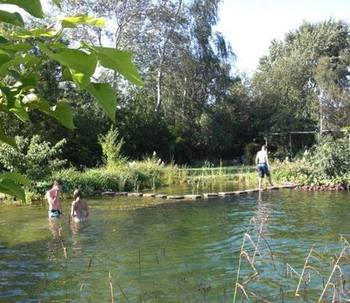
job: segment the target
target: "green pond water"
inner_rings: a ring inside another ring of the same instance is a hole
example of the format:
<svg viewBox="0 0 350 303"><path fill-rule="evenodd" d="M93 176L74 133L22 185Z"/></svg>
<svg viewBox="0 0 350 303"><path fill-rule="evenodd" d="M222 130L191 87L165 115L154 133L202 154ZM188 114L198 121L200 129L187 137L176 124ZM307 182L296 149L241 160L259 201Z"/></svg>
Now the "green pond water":
<svg viewBox="0 0 350 303"><path fill-rule="evenodd" d="M251 302L316 302L332 268L329 264L340 252L343 246L339 234L350 240L350 193L313 193L288 190L280 190L246 195L207 200L172 202L151 199L118 197L90 200L91 214L89 221L78 226L70 224L68 217L49 222L46 206L18 207L0 206L0 302L112 302L112 295L114 302L232 302L241 244L247 230L245 250L258 272L259 276L251 277L254 271L244 257L242 261L240 284L249 279L244 285ZM300 288L300 297L296 299L293 294L298 284L298 276L289 274L293 271L287 268L287 263L300 273L312 244L318 253L310 262L319 272L307 270ZM345 287L349 284L348 254L344 254L341 265ZM64 203L64 210L68 215L69 201ZM344 296L348 294L345 288L339 296ZM63 252L66 246L67 259ZM334 280L340 277L336 272ZM330 298L332 291L325 295Z"/></svg>

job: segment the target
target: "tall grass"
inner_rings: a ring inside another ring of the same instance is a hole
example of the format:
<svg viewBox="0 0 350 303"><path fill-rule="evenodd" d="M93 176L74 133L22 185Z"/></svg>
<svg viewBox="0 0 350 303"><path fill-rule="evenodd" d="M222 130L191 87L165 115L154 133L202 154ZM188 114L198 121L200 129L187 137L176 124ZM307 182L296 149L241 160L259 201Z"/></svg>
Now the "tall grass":
<svg viewBox="0 0 350 303"><path fill-rule="evenodd" d="M256 172L253 173L253 167L207 167L196 169L184 167L180 167L174 164L165 164L155 156L141 161L125 162L121 161L112 165L80 171L75 168L64 169L53 173L51 178L36 182L33 187L28 190L27 194L28 200L34 200L42 197L45 192L52 184L52 179L60 179L63 184L63 193L67 195L71 193L76 188L80 188L84 195L90 196L102 191L129 191L154 190L162 186L170 186L175 185L188 184L192 186L193 191L197 191L201 188L208 187L227 182L243 184L247 187L256 186Z"/></svg>
<svg viewBox="0 0 350 303"><path fill-rule="evenodd" d="M350 250L350 243L342 236L340 236L340 252L330 259L328 254L318 252L314 245L310 249L304 261L300 260L298 263L304 264L301 269L297 269L286 262L287 256L284 257L279 254L274 253L264 236L264 232L269 218L269 213L260 207L258 214L251 219L251 224L243 236L242 243L240 250L233 292L233 303L240 302L284 302L288 296L288 302L350 302L350 287L347 282L349 270Z"/></svg>

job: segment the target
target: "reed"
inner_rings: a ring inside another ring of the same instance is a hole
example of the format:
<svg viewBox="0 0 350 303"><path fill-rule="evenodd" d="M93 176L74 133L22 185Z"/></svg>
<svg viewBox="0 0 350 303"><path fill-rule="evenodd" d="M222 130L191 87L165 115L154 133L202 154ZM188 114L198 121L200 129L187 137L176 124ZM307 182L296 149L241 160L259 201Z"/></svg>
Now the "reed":
<svg viewBox="0 0 350 303"><path fill-rule="evenodd" d="M301 274L299 278L299 281L295 292L295 296L300 296L299 291L302 280L304 276L305 271L307 267L309 260L314 249L314 245L313 245L310 250L308 256L307 254L307 258L305 260L303 268Z"/></svg>
<svg viewBox="0 0 350 303"><path fill-rule="evenodd" d="M349 246L345 245L347 246L344 246L335 263L329 276L327 281L317 302L319 303L323 301L322 300L327 290L330 285L333 287L333 297L332 302L334 302L335 296L336 287L335 286L331 281L337 269L339 271L341 275L343 275L341 269L339 265L340 260L342 259L347 249L349 249Z"/></svg>
<svg viewBox="0 0 350 303"><path fill-rule="evenodd" d="M110 290L111 299L111 303L114 303L114 296L113 285L111 273L109 270L109 274L108 278Z"/></svg>

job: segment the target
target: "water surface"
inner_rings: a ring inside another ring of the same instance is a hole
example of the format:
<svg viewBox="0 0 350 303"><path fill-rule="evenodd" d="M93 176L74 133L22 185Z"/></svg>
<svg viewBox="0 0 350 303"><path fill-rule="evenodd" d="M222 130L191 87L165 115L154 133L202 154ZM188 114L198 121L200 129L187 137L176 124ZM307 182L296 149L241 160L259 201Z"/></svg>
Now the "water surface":
<svg viewBox="0 0 350 303"><path fill-rule="evenodd" d="M71 225L68 218L48 222L46 207L12 207L0 206L0 302L111 302L111 291L116 302L232 302L233 287L236 276L241 244L246 231L259 248L254 263L259 272L259 279L249 282L246 286L248 290L273 302L313 302L320 293L317 279L312 280L309 286L303 284L304 293L301 300L296 301L291 296L299 279L285 276L286 262L300 272L309 250L313 244L327 261L341 250L340 233L350 240L350 195L346 193L312 193L283 190L257 194L197 201L167 202L160 200L121 197L90 200L91 216L89 221L78 226ZM240 283L254 272L247 262L243 259ZM252 257L254 253L254 246L247 240L246 251ZM64 203L65 214L69 213L69 202ZM263 234L264 240L258 239L257 228ZM348 272L345 265L344 277L348 279ZM263 302L259 299L251 297L252 302Z"/></svg>

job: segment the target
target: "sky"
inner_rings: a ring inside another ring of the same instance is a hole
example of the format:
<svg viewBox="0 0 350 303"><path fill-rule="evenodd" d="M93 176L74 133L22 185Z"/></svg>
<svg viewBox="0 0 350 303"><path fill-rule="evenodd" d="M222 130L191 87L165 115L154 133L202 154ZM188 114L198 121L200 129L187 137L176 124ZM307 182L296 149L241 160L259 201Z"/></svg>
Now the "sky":
<svg viewBox="0 0 350 303"><path fill-rule="evenodd" d="M297 29L303 21L316 22L327 20L330 18L350 22L350 0L243 0L224 0L220 7L219 17L220 19L215 30L222 32L226 39L231 44L233 51L237 57L235 65L239 72L251 75L257 67L259 60L263 55L267 55L269 46L273 39L281 40L287 32Z"/></svg>
<svg viewBox="0 0 350 303"><path fill-rule="evenodd" d="M303 21L316 22L323 21L333 17L336 20L343 20L350 23L350 0L223 0L219 13L219 23L214 29L223 33L226 39L231 45L236 57L235 66L239 73L244 73L251 76L257 67L259 60L263 55L267 55L269 46L273 39L283 39L286 33L299 27ZM42 0L44 11L49 9L48 0Z"/></svg>

